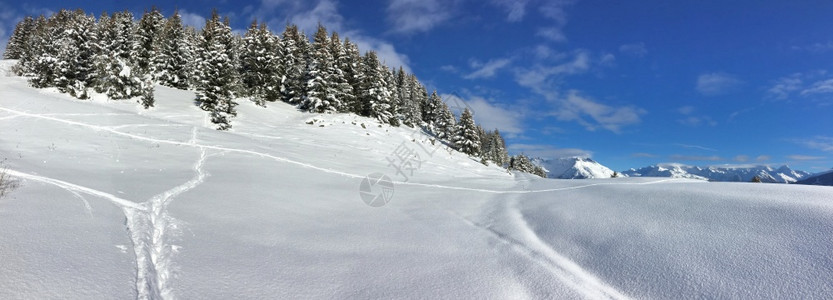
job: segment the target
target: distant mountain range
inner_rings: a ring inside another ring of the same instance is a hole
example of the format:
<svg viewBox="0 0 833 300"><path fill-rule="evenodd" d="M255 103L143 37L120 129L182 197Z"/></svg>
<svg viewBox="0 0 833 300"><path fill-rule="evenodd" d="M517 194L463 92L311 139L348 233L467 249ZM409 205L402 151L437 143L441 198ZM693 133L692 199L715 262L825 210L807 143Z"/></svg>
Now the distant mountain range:
<svg viewBox="0 0 833 300"><path fill-rule="evenodd" d="M754 177L758 177L761 182L772 183L793 183L804 178L808 177L811 173L792 169L788 166L784 165L778 168L774 168L764 165L719 166L700 167L677 164L660 164L637 169L631 169L621 173L631 177L661 177L686 178L715 181L732 182L747 182L752 181Z"/></svg>
<svg viewBox="0 0 833 300"><path fill-rule="evenodd" d="M547 172L547 178L568 179L610 178L611 178L615 172L607 167L589 158L573 157L567 158L549 159L538 158L532 159L532 162L544 168Z"/></svg>
<svg viewBox="0 0 833 300"><path fill-rule="evenodd" d="M833 170L829 170L829 171L818 173L807 177L794 183L800 184L811 185L822 185L833 186Z"/></svg>

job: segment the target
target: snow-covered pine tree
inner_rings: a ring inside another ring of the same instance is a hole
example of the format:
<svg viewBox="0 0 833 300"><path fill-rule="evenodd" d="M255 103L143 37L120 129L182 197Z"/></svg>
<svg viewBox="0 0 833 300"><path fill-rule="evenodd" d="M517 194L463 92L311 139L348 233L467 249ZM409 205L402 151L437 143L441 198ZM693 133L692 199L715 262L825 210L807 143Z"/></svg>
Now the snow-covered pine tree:
<svg viewBox="0 0 833 300"><path fill-rule="evenodd" d="M348 83L351 87L352 93L352 98L345 102L346 110L361 115L366 116L370 115L364 109L361 98L362 85L364 81L364 62L359 51L358 46L350 41L349 38L345 38L344 45L344 49L346 53L345 61L340 66Z"/></svg>
<svg viewBox="0 0 833 300"><path fill-rule="evenodd" d="M337 91L336 74L336 69L330 49L330 41L327 30L323 25L319 24L308 58L305 76L304 94L302 103L300 105L300 109L312 112L337 112L341 107L340 99L336 98Z"/></svg>
<svg viewBox="0 0 833 300"><path fill-rule="evenodd" d="M546 178L546 172L543 168L532 163L530 159L526 155L520 154L511 158L509 164L509 170L514 170L531 174Z"/></svg>
<svg viewBox="0 0 833 300"><path fill-rule="evenodd" d="M443 103L441 99L437 93L435 89L430 96L421 105L421 119L426 130L431 133L435 135L439 135L437 130L438 126L439 116L440 109Z"/></svg>
<svg viewBox="0 0 833 300"><path fill-rule="evenodd" d="M373 50L365 54L363 68L363 78L359 94L362 105L362 115L373 117L383 123L390 124L394 118L392 113L391 94L388 88L388 79L391 75L387 68L379 62L377 55Z"/></svg>
<svg viewBox="0 0 833 300"><path fill-rule="evenodd" d="M453 144L458 151L471 155L476 155L480 154L481 141L480 140L480 133L473 119L471 112L466 108L461 115L459 123L458 122L456 134L452 139Z"/></svg>
<svg viewBox="0 0 833 300"><path fill-rule="evenodd" d="M189 79L192 71L188 69L193 58L193 47L190 43L183 26L181 17L177 10L173 14L165 23L160 40L159 54L156 61L157 69L157 74L160 84L174 88L185 89L189 87Z"/></svg>
<svg viewBox="0 0 833 300"><path fill-rule="evenodd" d="M161 62L158 57L161 46L162 36L165 23L165 20L159 9L154 6L150 11L145 11L140 20L136 28L133 48L135 67L143 73L157 74L158 69L162 68L156 64Z"/></svg>
<svg viewBox="0 0 833 300"><path fill-rule="evenodd" d="M304 88L304 78L306 66L308 43L307 38L299 31L297 26L291 24L286 26L281 38L280 46L284 55L281 57L281 69L285 70L285 74L282 81L281 91L283 101L292 104L299 104L302 100Z"/></svg>
<svg viewBox="0 0 833 300"><path fill-rule="evenodd" d="M505 143L505 141L497 128L491 134L490 138L491 148L491 155L494 162L500 166L506 166L509 162L509 158Z"/></svg>
<svg viewBox="0 0 833 300"><path fill-rule="evenodd" d="M388 111L391 116L389 120L389 124L396 126L401 126L401 120L398 115L399 109L399 103L396 101L394 93L395 93L396 89L395 69L387 68L385 64L381 63L383 70L384 80L387 85L387 89L389 96L389 107Z"/></svg>
<svg viewBox="0 0 833 300"><path fill-rule="evenodd" d="M53 41L60 46L56 56L54 85L61 91L79 99L88 99L87 89L93 84L93 66L95 34L95 17L87 16L81 9L73 11L64 11L59 18L63 18L58 25L60 32L58 39Z"/></svg>
<svg viewBox="0 0 833 300"><path fill-rule="evenodd" d="M411 74L407 77L408 95L404 104L405 108L401 110L404 116L403 123L411 127L412 127L422 124L421 107L428 99L427 90L419 81L415 75Z"/></svg>
<svg viewBox="0 0 833 300"><path fill-rule="evenodd" d="M436 111L437 119L435 125L435 135L439 138L451 142L451 139L456 135L457 129L456 121L455 117L445 102L441 101L440 100L440 104L437 108L437 113Z"/></svg>
<svg viewBox="0 0 833 300"><path fill-rule="evenodd" d="M200 104L200 108L210 113L211 121L218 125L217 130L226 130L231 128L230 118L236 115L235 106L237 105L232 99L234 95L233 91L235 83L234 72L236 68L231 59L229 51L233 50L231 44L233 39L231 29L226 23L221 21L216 9L212 13L211 18L207 20L202 32L202 43L198 49L200 53L200 62L198 66L199 82L197 89L197 100Z"/></svg>
<svg viewBox="0 0 833 300"><path fill-rule="evenodd" d="M394 69L392 70L393 78L393 87L391 88L392 96L392 100L396 105L396 110L394 113L395 117L401 121L405 120L407 105L407 101L409 101L410 83L407 79L407 74L401 65L398 70Z"/></svg>
<svg viewBox="0 0 833 300"><path fill-rule="evenodd" d="M35 24L35 20L30 16L26 16L24 19L17 23L13 32L13 33L9 39L3 56L4 59L20 59L25 56L28 51L27 41L34 30Z"/></svg>
<svg viewBox="0 0 833 300"><path fill-rule="evenodd" d="M71 12L67 10L62 10L50 16L38 29L31 48L33 51L33 56L25 68L27 73L33 76L28 80L32 86L38 88L51 87L55 85L60 76L61 67L65 67L66 62L59 63L59 56L64 38L64 32L67 28L67 24L71 18Z"/></svg>
<svg viewBox="0 0 833 300"><path fill-rule="evenodd" d="M270 90L279 89L279 81L277 87L272 81L275 77L273 73L278 71L275 61L279 58L276 55L277 47L274 43L273 35L267 28L265 24L259 24L255 19L245 34L243 41L244 49L240 56L241 66L241 78L245 95L250 97L258 106L265 106L268 97L271 102L277 99L266 96Z"/></svg>
<svg viewBox="0 0 833 300"><path fill-rule="evenodd" d="M31 30L24 41L23 39L25 51L22 52L18 62L15 66L14 70L17 75L24 76L33 76L35 75L34 71L36 63L42 52L44 51L43 46L45 42L47 26L47 18L40 14L34 21Z"/></svg>
<svg viewBox="0 0 833 300"><path fill-rule="evenodd" d="M134 59L134 27L133 14L128 11L115 13L108 18L102 17L95 28L98 38L96 45L97 52L94 60L96 77L95 82L95 90L105 94L111 99L126 99L143 95L145 74L136 70Z"/></svg>
<svg viewBox="0 0 833 300"><path fill-rule="evenodd" d="M336 98L340 100L341 104L340 108L340 112L349 112L351 111L350 107L354 106L356 101L356 96L352 86L348 79L347 69L349 69L350 62L347 52L342 43L337 32L333 32L330 39L330 51L333 57L333 63L334 67L331 81L334 86Z"/></svg>

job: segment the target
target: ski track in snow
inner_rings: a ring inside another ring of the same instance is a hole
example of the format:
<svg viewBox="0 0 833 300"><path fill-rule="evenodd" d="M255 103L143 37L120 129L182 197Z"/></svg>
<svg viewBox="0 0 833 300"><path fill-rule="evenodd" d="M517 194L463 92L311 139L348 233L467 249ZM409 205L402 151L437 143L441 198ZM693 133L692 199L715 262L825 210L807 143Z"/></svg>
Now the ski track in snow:
<svg viewBox="0 0 833 300"><path fill-rule="evenodd" d="M43 114L34 114L0 107L0 110L15 114L5 118L21 116L48 120L92 129L147 142L200 148L200 156L194 167L195 177L184 183L155 196L142 204L123 199L108 193L55 179L12 170L8 170L9 175L59 186L79 197L79 192L102 197L121 207L126 217L127 229L134 244L134 252L136 256L137 272L136 285L138 299L174 299L169 280L172 276L171 258L175 251L174 246L170 244L170 230L176 230L176 225L168 214L167 207L175 197L196 187L203 182L207 175L203 169L206 158L217 154L208 155L207 150L214 150L220 153L242 153L292 164L328 173L364 180L363 176L320 167L257 151L219 146L197 144L197 127L192 127L191 139L186 142L153 138L119 131L115 129L133 125L109 126L99 126L76 121L62 119ZM589 298L608 299L629 299L624 294L609 286L567 258L557 252L537 237L533 230L529 228L519 211L513 205L504 210L511 225L521 232L521 240L488 226L482 225L455 214L459 218L472 227L483 230L521 254L549 270L554 276ZM395 184L432 188L499 194L521 194L555 192L609 185L645 185L676 181L675 179L663 179L641 183L596 183L569 187L534 190L496 190L471 188L409 182L395 182Z"/></svg>

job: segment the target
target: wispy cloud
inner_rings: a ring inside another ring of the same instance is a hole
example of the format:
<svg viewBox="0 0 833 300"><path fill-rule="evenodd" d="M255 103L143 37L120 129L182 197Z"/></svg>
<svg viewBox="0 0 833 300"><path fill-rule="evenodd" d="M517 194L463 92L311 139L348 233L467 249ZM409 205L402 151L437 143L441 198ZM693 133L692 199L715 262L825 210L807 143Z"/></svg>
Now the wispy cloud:
<svg viewBox="0 0 833 300"><path fill-rule="evenodd" d="M718 161L725 160L719 156L714 155L712 156L708 156L686 155L680 155L676 154L670 156L670 159L678 161Z"/></svg>
<svg viewBox="0 0 833 300"><path fill-rule="evenodd" d="M693 145L685 144L677 143L679 144L673 144L676 146L689 149L695 149L707 151L715 152L719 151L717 149L701 146L697 145Z"/></svg>
<svg viewBox="0 0 833 300"><path fill-rule="evenodd" d="M559 148L551 145L529 144L512 143L508 147L509 152L516 154L520 154L522 153L528 156L552 159L567 157L583 157L588 158L592 156L592 152L587 150L572 148Z"/></svg>
<svg viewBox="0 0 833 300"><path fill-rule="evenodd" d="M823 151L828 152L833 152L833 137L823 136L818 136L808 139L803 139L793 140L797 143L805 146L809 148Z"/></svg>
<svg viewBox="0 0 833 300"><path fill-rule="evenodd" d="M783 77L773 81L771 86L767 88L766 94L768 98L777 100L807 99L823 103L831 103L830 96L833 92L833 80L824 69L819 71L796 73Z"/></svg>
<svg viewBox="0 0 833 300"><path fill-rule="evenodd" d="M178 12L182 20L182 23L187 26L191 26L195 28L200 29L205 25L206 19L202 16L198 14L190 12L184 9L179 9Z"/></svg>
<svg viewBox="0 0 833 300"><path fill-rule="evenodd" d="M517 110L512 110L505 107L495 101L491 101L479 96L472 96L467 99L457 99L465 102L465 106L471 109L475 121L485 129L489 130L497 128L507 137L514 137L520 135L523 131L523 126L521 122L523 119L523 113ZM453 97L461 97L456 95L442 95L442 98L447 100Z"/></svg>
<svg viewBox="0 0 833 300"><path fill-rule="evenodd" d="M387 21L393 25L392 32L403 34L409 34L421 32L427 32L450 19L453 9L453 1L433 0L390 0L387 9Z"/></svg>
<svg viewBox="0 0 833 300"><path fill-rule="evenodd" d="M827 158L825 157L819 156L799 155L788 155L787 158L791 160L804 161L808 161L823 160Z"/></svg>
<svg viewBox="0 0 833 300"><path fill-rule="evenodd" d="M728 93L740 86L744 82L733 75L719 72L715 73L702 74L697 78L696 87L697 91L706 96L714 96Z"/></svg>
<svg viewBox="0 0 833 300"><path fill-rule="evenodd" d="M698 127L702 125L705 125L713 127L719 123L708 116L688 116L677 120L677 122L683 125L691 127Z"/></svg>
<svg viewBox="0 0 833 300"><path fill-rule="evenodd" d="M807 51L815 53L822 53L830 51L833 51L833 41L829 41L825 43L815 43L810 45L800 46L793 46L792 49L794 50Z"/></svg>
<svg viewBox="0 0 833 300"><path fill-rule="evenodd" d="M619 134L624 126L636 124L641 122L641 116L647 113L644 109L630 106L615 107L604 104L583 96L578 93L578 91L571 90L566 97L558 101L558 107L551 114L561 121L576 121L588 130L593 131L602 128Z"/></svg>
<svg viewBox="0 0 833 300"><path fill-rule="evenodd" d="M653 158L657 157L657 155L649 153L639 152L637 153L632 153L631 156L633 158Z"/></svg>
<svg viewBox="0 0 833 300"><path fill-rule="evenodd" d="M749 156L745 155L736 155L733 160L737 162L746 162L750 160Z"/></svg>
<svg viewBox="0 0 833 300"><path fill-rule="evenodd" d="M619 52L629 55L637 57L643 57L647 55L648 51L643 41L638 43L624 44L619 47Z"/></svg>
<svg viewBox="0 0 833 300"><path fill-rule="evenodd" d="M539 7L539 11L541 15L550 20L551 20L552 24L548 26L540 27L535 35L543 37L551 41L558 42L565 42L567 38L563 31L564 26L566 26L568 18L565 9L567 6L571 5L576 1L568 0L551 0L546 2Z"/></svg>
<svg viewBox="0 0 833 300"><path fill-rule="evenodd" d="M526 13L526 7L529 1L530 0L493 0L492 3L499 6L503 8L507 11L507 21L512 22L517 22L523 20Z"/></svg>
<svg viewBox="0 0 833 300"><path fill-rule="evenodd" d="M763 162L771 160L771 156L767 155L760 155L754 159L758 162Z"/></svg>
<svg viewBox="0 0 833 300"><path fill-rule="evenodd" d="M480 63L472 60L471 66L476 69L476 70L463 77L466 79L472 79L489 78L494 77L497 71L508 66L512 60L507 58L500 59L494 59L489 61L485 63Z"/></svg>

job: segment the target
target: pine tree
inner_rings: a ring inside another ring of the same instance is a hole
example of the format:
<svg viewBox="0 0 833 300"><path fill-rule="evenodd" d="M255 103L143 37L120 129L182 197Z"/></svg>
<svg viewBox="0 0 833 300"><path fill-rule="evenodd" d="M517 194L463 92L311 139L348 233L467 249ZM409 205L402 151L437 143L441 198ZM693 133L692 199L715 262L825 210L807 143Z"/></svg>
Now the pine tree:
<svg viewBox="0 0 833 300"><path fill-rule="evenodd" d="M389 124L393 122L394 117L392 113L391 94L388 88L388 79L391 75L387 68L380 63L375 52L371 51L365 55L364 60L363 80L359 91L362 108L362 115L373 117L383 123Z"/></svg>
<svg viewBox="0 0 833 300"><path fill-rule="evenodd" d="M368 117L368 112L364 110L361 91L365 76L364 73L365 66L357 45L353 43L346 37L344 43L344 48L346 55L343 62L340 66L347 82L351 87L352 95L345 102L345 110L351 112Z"/></svg>
<svg viewBox="0 0 833 300"><path fill-rule="evenodd" d="M350 60L347 52L339 37L338 33L333 32L330 41L330 52L333 58L333 65L331 81L333 85L335 96L341 102L340 112L350 112L352 107L356 101L356 96L352 86L349 80L347 71L349 68Z"/></svg>
<svg viewBox="0 0 833 300"><path fill-rule="evenodd" d="M200 108L210 113L211 121L218 125L217 130L226 130L231 128L230 118L236 115L235 107L237 104L233 101L235 84L234 70L236 69L229 52L233 50L232 43L232 32L226 22L221 22L218 13L214 10L211 18L207 20L202 33L202 43L199 48L200 54L200 62L198 66L199 82L197 89L197 100L200 104Z"/></svg>
<svg viewBox="0 0 833 300"><path fill-rule="evenodd" d="M435 125L435 130L434 134L440 139L450 141L455 135L457 131L456 119L445 102L440 101L440 104L437 108L437 113L436 111L437 119Z"/></svg>
<svg viewBox="0 0 833 300"><path fill-rule="evenodd" d="M161 67L156 64L162 61L158 57L161 44L165 20L158 8L154 7L149 11L145 11L136 28L133 48L134 54L135 66L144 74L156 74Z"/></svg>
<svg viewBox="0 0 833 300"><path fill-rule="evenodd" d="M399 110L399 104L396 100L394 94L396 90L396 84L394 75L395 71L394 69L390 69L385 66L384 63L380 63L383 70L384 82L387 83L386 88L387 92L389 96L388 100L388 104L389 108L387 113L390 114L390 118L388 119L388 123L393 126L400 126L401 122L398 114Z"/></svg>
<svg viewBox="0 0 833 300"><path fill-rule="evenodd" d="M34 32L35 26L35 20L30 16L26 16L24 19L17 23L12 35L9 39L4 54L4 59L20 59L26 56L29 51L27 41L32 33Z"/></svg>
<svg viewBox="0 0 833 300"><path fill-rule="evenodd" d="M93 81L93 64L95 35L94 28L95 21L94 17L86 15L81 9L74 11L59 11L55 24L57 32L52 36L58 38L52 41L59 46L56 54L52 73L55 77L50 85L57 87L60 91L80 99L88 98L87 90Z"/></svg>
<svg viewBox="0 0 833 300"><path fill-rule="evenodd" d="M29 81L32 86L38 88L50 87L54 86L61 75L59 73L62 67L66 67L67 62L59 62L59 55L64 42L64 37L65 27L71 18L71 13L67 10L61 10L44 21L40 26L32 44L33 56L26 66L26 72L32 75Z"/></svg>
<svg viewBox="0 0 833 300"><path fill-rule="evenodd" d="M305 76L304 94L302 103L300 105L301 109L312 112L336 112L340 110L341 106L341 101L337 97L337 84L336 80L337 68L335 67L332 54L330 50L330 40L326 29L323 25L319 24L308 58Z"/></svg>
<svg viewBox="0 0 833 300"><path fill-rule="evenodd" d="M96 30L98 38L96 45L97 53L94 59L95 71L95 90L105 94L111 99L126 99L142 95L146 88L144 81L144 75L136 66L134 59L134 28L133 15L128 11L113 14L110 18L103 16L97 25Z"/></svg>
<svg viewBox="0 0 833 300"><path fill-rule="evenodd" d="M473 119L471 112L466 108L463 112L457 125L457 130L456 135L452 138L452 142L458 151L471 155L476 155L480 154L480 149L481 145L480 138L480 133Z"/></svg>
<svg viewBox="0 0 833 300"><path fill-rule="evenodd" d="M439 135L438 127L440 110L442 107L443 102L435 90L427 99L421 106L421 120L423 121L423 125L427 131L435 135Z"/></svg>
<svg viewBox="0 0 833 300"><path fill-rule="evenodd" d="M297 25L287 25L282 35L280 45L284 54L281 59L281 67L285 72L282 80L281 91L283 101L292 104L299 104L303 99L305 69L307 57L308 41L304 35L298 31Z"/></svg>
<svg viewBox="0 0 833 300"><path fill-rule="evenodd" d="M193 47L190 43L178 11L175 11L173 15L166 21L161 35L159 53L155 63L157 67L157 77L160 84L175 88L184 89L188 88L191 75L190 62L194 59L193 52Z"/></svg>
<svg viewBox="0 0 833 300"><path fill-rule="evenodd" d="M255 20L247 31L243 40L244 49L241 55L241 74L243 89L250 98L257 104L261 106L265 106L265 101L273 101L277 100L276 93L280 88L280 81L275 82L277 67L277 45L272 33L267 28L265 24L259 24Z"/></svg>

